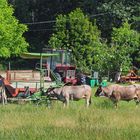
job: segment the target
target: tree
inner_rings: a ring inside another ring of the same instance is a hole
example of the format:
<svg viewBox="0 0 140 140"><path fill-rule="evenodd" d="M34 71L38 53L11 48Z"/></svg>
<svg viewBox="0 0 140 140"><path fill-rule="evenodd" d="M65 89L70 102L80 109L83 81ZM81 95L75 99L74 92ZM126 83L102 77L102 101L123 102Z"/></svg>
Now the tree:
<svg viewBox="0 0 140 140"><path fill-rule="evenodd" d="M15 10L14 15L21 21L19 22L28 23L33 23L33 24L28 24L28 28L29 28L28 32L26 32L25 36L30 44L31 47L30 48L31 51L40 52L41 48L45 46L45 44L47 44L51 34L53 33L53 29L54 21L57 15L60 14L66 14L68 13L79 6L79 1L77 0L73 1L71 0L65 1L67 0L54 0L56 1L48 0L8 0L13 6ZM51 21L47 23L34 24L34 21L35 22L41 22L44 21Z"/></svg>
<svg viewBox="0 0 140 140"><path fill-rule="evenodd" d="M118 68L120 64L120 67L124 67L130 65L134 60L136 56L137 58L136 54L138 54L139 50L140 38L140 34L137 32L131 29L131 25L127 22L124 22L122 26L119 28L113 28L112 39L112 43L114 48L115 46L115 51L116 55L114 56L116 56L115 61L121 61L119 62L118 63ZM133 57L132 56L135 54L135 57Z"/></svg>
<svg viewBox="0 0 140 140"><path fill-rule="evenodd" d="M30 43L31 47L30 49L37 52L40 51L40 47L41 47L40 43L41 41L43 47L47 43L50 36L53 32L53 27L55 18L60 14L67 14L72 11L78 7L80 7L84 13L85 13L90 16L91 19L96 17L96 21L98 26L101 31L101 33L102 37L107 38L109 43L111 36L113 27L117 27L117 28L121 26L122 22L127 19L129 20L129 23L133 23L132 27L135 29L139 30L140 28L139 19L140 8L140 4L138 0L85 0L54 0L56 1L48 0L22 0L24 1L18 0L8 0L10 3L14 5L15 11L14 15L23 23L34 22L48 21L52 21L52 22L40 24L31 24L27 27L29 27L29 31L25 34L26 37Z"/></svg>
<svg viewBox="0 0 140 140"><path fill-rule="evenodd" d="M131 23L133 23L133 28L139 30L139 24L138 19L140 11L140 5L139 0L106 0L101 0L97 2L97 9L98 13L104 13L104 15L102 16L98 16L97 19L97 23L102 31L103 37L110 38L111 36L112 31L113 27L119 28L125 20L127 20Z"/></svg>
<svg viewBox="0 0 140 140"><path fill-rule="evenodd" d="M24 36L23 38L23 34L26 30L27 32L27 27L24 25L19 23L19 22L13 15L14 10L13 9L11 6L9 6L6 0L0 0L0 33L0 57L7 58L11 57L12 56L16 56L20 54L22 52L27 51L28 43L26 42Z"/></svg>
<svg viewBox="0 0 140 140"><path fill-rule="evenodd" d="M133 62L137 60L138 63L139 61L139 56L140 50L139 46L140 42L140 34L137 32L131 29L131 25L126 22L124 22L120 28L113 28L111 43L107 45L107 43L102 43L102 46L96 50L96 55L94 55L94 59L96 63L94 63L94 69L98 70L102 76L103 75L107 74L109 71L114 73L115 72L122 70L124 71L122 72L127 72L134 63Z"/></svg>
<svg viewBox="0 0 140 140"><path fill-rule="evenodd" d="M74 61L78 67L84 71L90 70L94 61L93 58L94 53L94 49L99 47L100 45L101 47L100 36L100 32L95 24L93 26L92 22L90 22L88 17L84 15L82 11L78 8L67 15L59 15L56 20L55 31L53 35L52 33L52 36L49 41L50 46L54 47L55 48L60 48L71 49L74 57Z"/></svg>

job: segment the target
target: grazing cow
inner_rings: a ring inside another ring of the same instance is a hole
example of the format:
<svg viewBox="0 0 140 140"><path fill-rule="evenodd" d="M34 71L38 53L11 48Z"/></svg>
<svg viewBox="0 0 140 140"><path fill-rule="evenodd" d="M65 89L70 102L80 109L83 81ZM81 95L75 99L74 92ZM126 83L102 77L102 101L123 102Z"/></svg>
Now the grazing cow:
<svg viewBox="0 0 140 140"><path fill-rule="evenodd" d="M91 99L92 91L91 87L87 85L83 85L79 86L65 86L58 88L52 88L54 89L49 88L47 92L47 95L51 97L58 97L56 98L64 103L64 107L66 104L68 107L69 103L69 100L79 100L83 98L85 98L86 102L86 103L87 108L91 103Z"/></svg>
<svg viewBox="0 0 140 140"><path fill-rule="evenodd" d="M0 96L2 97L0 97L3 105L6 104L7 104L7 97L4 85L3 87L0 87Z"/></svg>
<svg viewBox="0 0 140 140"><path fill-rule="evenodd" d="M7 103L7 97L5 89L4 82L3 83L4 79L0 74L0 100L4 106L5 103L6 105Z"/></svg>
<svg viewBox="0 0 140 140"><path fill-rule="evenodd" d="M110 98L115 104L115 107L117 107L117 104L119 100L129 101L134 99L136 102L136 106L140 101L140 90L139 85L135 85L123 86L115 84L111 85L110 85L106 87L102 87L100 86L97 90L95 94L95 96L99 96L103 95Z"/></svg>

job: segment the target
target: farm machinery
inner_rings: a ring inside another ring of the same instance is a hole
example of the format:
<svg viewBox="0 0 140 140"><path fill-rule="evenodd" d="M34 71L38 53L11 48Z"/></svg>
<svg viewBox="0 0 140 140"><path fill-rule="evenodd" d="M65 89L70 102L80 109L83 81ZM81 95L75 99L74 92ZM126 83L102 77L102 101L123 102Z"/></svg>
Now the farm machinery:
<svg viewBox="0 0 140 140"><path fill-rule="evenodd" d="M44 76L44 70L42 66L43 59L46 59L52 56L56 56L59 54L37 53L23 53L21 56L22 58L27 59L39 59L40 61L40 68L37 69L40 71L26 70L9 70L5 72L1 72L0 74L3 78L3 81L8 100L12 101L16 100L17 101L40 101L45 99L46 101L47 97L43 98L43 93L45 93L45 90L50 87L56 87L61 85L61 83L58 84L57 81L49 81L48 79L47 83L45 80L48 78L49 74ZM47 71L45 68L45 72ZM54 74L53 76L55 76ZM56 79L55 77L54 79Z"/></svg>
<svg viewBox="0 0 140 140"><path fill-rule="evenodd" d="M131 70L126 74L128 75L121 75L119 81L120 82L124 83L127 82L139 82L140 80L140 76L137 75L137 71L135 70Z"/></svg>
<svg viewBox="0 0 140 140"><path fill-rule="evenodd" d="M70 52L65 50L61 50L49 49L44 53L25 53L21 54L21 57L25 59L37 59L40 61L36 66L36 71L30 70L9 70L0 74L1 75L2 75L4 79L3 80L8 98L8 100L24 100L41 101L45 99L46 101L47 97L43 96L47 89L50 88L63 86L65 84L71 84L75 85L77 83L76 72L76 66L70 64Z"/></svg>
<svg viewBox="0 0 140 140"><path fill-rule="evenodd" d="M69 83L73 85L75 85L77 83L76 72L76 66L71 64L71 58L70 60L71 51L69 50L59 49L55 50L57 49L46 49L48 50L44 50L48 53L55 54L59 54L56 56L51 56L48 60L47 58L47 62L45 64L47 63L46 68L46 69L51 70L51 74L53 73L61 83L61 81L64 83Z"/></svg>

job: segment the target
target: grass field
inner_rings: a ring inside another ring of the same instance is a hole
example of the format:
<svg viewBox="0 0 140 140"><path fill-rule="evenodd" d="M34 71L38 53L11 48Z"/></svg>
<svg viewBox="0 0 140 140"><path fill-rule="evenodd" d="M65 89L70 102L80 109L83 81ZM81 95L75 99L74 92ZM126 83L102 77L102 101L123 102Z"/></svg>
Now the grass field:
<svg viewBox="0 0 140 140"><path fill-rule="evenodd" d="M92 104L88 109L84 105L84 100L76 102L70 102L69 108L63 108L62 102L54 102L51 108L47 108L46 106L36 106L32 104L16 105L18 104L9 104L5 106L0 105L0 140L42 140L101 140L140 140L140 105L136 109L134 101L128 102L130 103L121 101L117 110L113 106L112 102L105 98L100 98L92 97Z"/></svg>

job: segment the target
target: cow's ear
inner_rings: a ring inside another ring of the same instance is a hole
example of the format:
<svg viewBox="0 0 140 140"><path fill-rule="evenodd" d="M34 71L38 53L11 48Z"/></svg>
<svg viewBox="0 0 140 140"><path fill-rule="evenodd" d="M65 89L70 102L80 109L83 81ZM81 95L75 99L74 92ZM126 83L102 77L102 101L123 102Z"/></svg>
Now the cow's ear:
<svg viewBox="0 0 140 140"><path fill-rule="evenodd" d="M50 92L56 88L53 87L51 87L47 89L47 92Z"/></svg>

